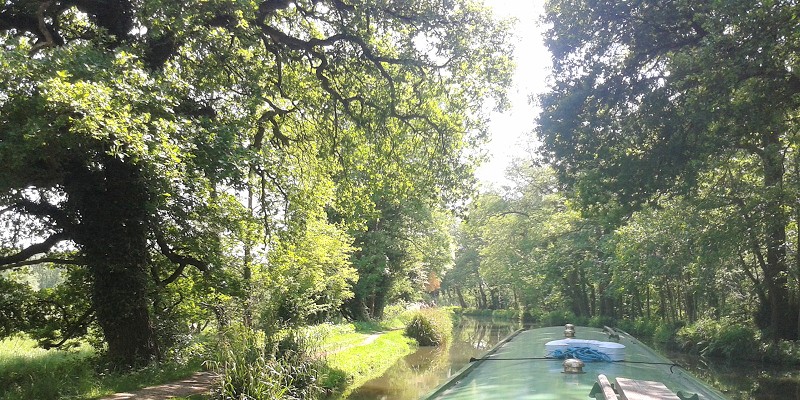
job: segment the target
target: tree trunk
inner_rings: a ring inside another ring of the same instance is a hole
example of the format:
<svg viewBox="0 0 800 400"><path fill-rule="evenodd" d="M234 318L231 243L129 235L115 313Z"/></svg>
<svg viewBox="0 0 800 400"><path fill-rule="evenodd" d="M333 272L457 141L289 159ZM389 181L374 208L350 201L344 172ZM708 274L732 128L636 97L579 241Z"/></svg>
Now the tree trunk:
<svg viewBox="0 0 800 400"><path fill-rule="evenodd" d="M463 296L462 290L461 290L460 286L456 286L455 289L456 294L459 302L460 307L463 309L468 308L468 306Z"/></svg>
<svg viewBox="0 0 800 400"><path fill-rule="evenodd" d="M109 358L120 367L131 367L145 364L157 358L159 353L148 306L148 268L149 260L147 244L149 197L137 167L110 156L103 156L100 167L73 167L64 181L69 203L81 220L75 228L75 240L85 254L92 280L92 303L107 344Z"/></svg>
<svg viewBox="0 0 800 400"><path fill-rule="evenodd" d="M487 309L488 305L487 295L486 294L484 288L484 284L482 279L481 278L478 284L479 293L480 297L479 298L479 309Z"/></svg>
<svg viewBox="0 0 800 400"><path fill-rule="evenodd" d="M493 310L497 310L501 308L500 307L499 288L495 287L490 287L489 290L490 300L489 309Z"/></svg>
<svg viewBox="0 0 800 400"><path fill-rule="evenodd" d="M764 150L762 160L764 167L764 178L765 192L768 197L765 207L766 248L767 252L766 263L764 270L764 281L767 288L768 303L762 307L768 307L761 315L769 315L769 321L766 327L774 340L783 339L797 339L797 314L795 306L791 303L788 288L788 267L786 261L786 233L787 217L782 207L784 165L778 135L770 133L763 135Z"/></svg>

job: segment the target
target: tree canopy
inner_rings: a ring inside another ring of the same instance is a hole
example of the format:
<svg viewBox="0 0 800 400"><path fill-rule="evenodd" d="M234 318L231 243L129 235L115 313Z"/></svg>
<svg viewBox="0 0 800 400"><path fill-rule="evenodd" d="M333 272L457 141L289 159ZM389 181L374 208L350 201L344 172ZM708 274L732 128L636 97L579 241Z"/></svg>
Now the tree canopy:
<svg viewBox="0 0 800 400"><path fill-rule="evenodd" d="M553 55L552 90L541 97L543 109L538 130L543 140L543 154L556 168L562 180L573 190L585 210L611 215L616 209L618 222L644 202L654 204L666 195L695 196L705 174L721 172L720 163L746 163L753 166L747 172L761 200L755 209L744 192L732 193L730 200L758 231L752 249L763 274L761 285L766 296L759 312L759 324L778 338L797 338L797 305L788 291L787 229L789 222L787 207L795 208L796 192L787 190L792 177L786 163L796 155L797 112L800 107L800 78L797 73L800 44L798 33L798 5L793 1L643 2L579 2L555 0L548 3L546 20L550 25L546 42Z"/></svg>
<svg viewBox="0 0 800 400"><path fill-rule="evenodd" d="M163 353L163 314L175 315L189 297L209 312L217 300L228 297L255 300L254 276L271 277L287 290L312 296L302 311L306 317L330 309L346 299L353 279L346 257L352 250L352 237L379 214L412 199L435 208L468 192L473 161L465 151L485 137L485 102L503 107L511 68L505 25L495 23L484 8L462 0L390 1L332 0L196 1L188 2L115 0L103 2L75 1L9 1L0 8L0 63L4 72L0 86L0 215L6 228L0 249L0 269L11 272L39 262L66 266L86 286L72 285L73 292L87 300L72 321L78 332L96 320L111 357L123 365L137 364ZM320 279L341 272L344 281ZM268 319L280 314L280 307L264 313ZM320 253L315 246L325 246L331 253ZM264 294L260 298L275 299L278 293Z"/></svg>

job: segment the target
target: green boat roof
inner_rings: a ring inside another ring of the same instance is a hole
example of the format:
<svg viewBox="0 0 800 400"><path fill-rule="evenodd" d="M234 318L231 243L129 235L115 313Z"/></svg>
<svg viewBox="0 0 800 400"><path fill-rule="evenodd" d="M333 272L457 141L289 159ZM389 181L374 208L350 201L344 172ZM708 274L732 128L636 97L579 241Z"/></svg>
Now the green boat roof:
<svg viewBox="0 0 800 400"><path fill-rule="evenodd" d="M451 379L429 395L426 399L516 399L547 400L590 399L589 394L599 374L605 374L612 382L618 377L661 382L674 392L682 391L687 394L698 394L700 399L712 400L727 399L724 395L629 335L621 331L619 343L625 345L625 362L587 362L581 374L563 374L562 360L546 359L545 343L564 338L564 327L548 327L521 331L509 340L499 345L485 357L469 365ZM575 327L575 339L583 339L608 341L608 335L599 328Z"/></svg>

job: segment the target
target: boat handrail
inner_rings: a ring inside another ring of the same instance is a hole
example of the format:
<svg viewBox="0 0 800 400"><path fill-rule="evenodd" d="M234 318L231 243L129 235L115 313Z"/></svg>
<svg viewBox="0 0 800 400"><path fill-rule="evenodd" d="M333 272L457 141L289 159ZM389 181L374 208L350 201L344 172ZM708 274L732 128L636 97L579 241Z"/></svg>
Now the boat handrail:
<svg viewBox="0 0 800 400"><path fill-rule="evenodd" d="M597 381L593 387L589 395L591 397L595 397L596 394L603 394L605 400L617 400L618 398L616 393L612 385L607 377L603 374L598 374Z"/></svg>

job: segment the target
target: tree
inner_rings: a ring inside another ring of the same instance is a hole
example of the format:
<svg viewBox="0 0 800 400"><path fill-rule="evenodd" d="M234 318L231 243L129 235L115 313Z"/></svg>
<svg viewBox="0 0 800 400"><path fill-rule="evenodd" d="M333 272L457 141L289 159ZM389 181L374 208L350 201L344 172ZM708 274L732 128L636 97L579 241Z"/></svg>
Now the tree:
<svg viewBox="0 0 800 400"><path fill-rule="evenodd" d="M451 246L449 229L451 221L448 211L440 209L439 205L405 196L384 196L384 192L376 192L375 215L367 223L366 230L353 233L359 250L353 253L353 263L359 273L359 279L353 288L355 295L348 305L348 314L359 319L381 318L384 307L397 300L409 301L421 299L417 296L432 275L441 276L451 262Z"/></svg>
<svg viewBox="0 0 800 400"><path fill-rule="evenodd" d="M71 1L9 1L0 10L0 64L5 73L0 78L0 212L4 221L20 229L3 236L0 269L7 270L42 261L81 266L89 275L92 308L107 344L109 356L123 366L143 363L162 353L152 317L154 295L192 271L233 295L241 295L235 268L243 259L238 249L251 247L254 227L267 239L277 228L302 232L307 218L324 218L318 209L331 206L347 217L362 202L333 200L330 193L348 193L347 180L333 179L343 172L382 159L396 149L414 149L413 158L385 163L431 187L462 178L467 168L462 150L482 137L482 102L490 96L502 105L511 70L503 25L496 27L483 9L464 1L377 2L288 0L184 2L115 0L103 2ZM70 259L50 256L63 247L74 250ZM241 200L248 188L256 195L252 208ZM443 191L458 192L464 185L442 185ZM335 191L314 189L338 183Z"/></svg>
<svg viewBox="0 0 800 400"><path fill-rule="evenodd" d="M760 164L760 189L766 197L756 219L762 228L759 247L765 251L763 269L766 299L759 314L767 316L759 322L776 338L797 338L797 305L791 301L787 287L786 229L788 222L784 156L795 122L800 90L800 78L796 75L798 49L798 5L791 2L773 1L754 3L731 0L711 3L677 2L578 2L554 1L548 4L546 20L551 23L546 42L554 57L553 90L542 97L541 133L544 153L557 169L562 179L574 189L585 209L602 211L607 205L618 204L635 207L666 193L686 193L696 185L697 176L708 167L707 161L718 156L730 157L740 151L756 157Z"/></svg>

